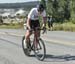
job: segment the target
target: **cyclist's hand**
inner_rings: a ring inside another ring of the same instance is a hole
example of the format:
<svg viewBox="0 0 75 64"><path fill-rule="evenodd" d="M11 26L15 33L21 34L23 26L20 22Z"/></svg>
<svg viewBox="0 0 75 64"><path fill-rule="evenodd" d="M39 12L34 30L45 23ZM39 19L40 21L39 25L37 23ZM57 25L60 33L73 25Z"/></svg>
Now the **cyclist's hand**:
<svg viewBox="0 0 75 64"><path fill-rule="evenodd" d="M44 25L42 29L43 29L43 33L42 31L43 35L46 31L46 27Z"/></svg>
<svg viewBox="0 0 75 64"><path fill-rule="evenodd" d="M30 27L29 31L32 32L32 29Z"/></svg>
<svg viewBox="0 0 75 64"><path fill-rule="evenodd" d="M29 26L28 29L31 33L32 31L32 30Z"/></svg>

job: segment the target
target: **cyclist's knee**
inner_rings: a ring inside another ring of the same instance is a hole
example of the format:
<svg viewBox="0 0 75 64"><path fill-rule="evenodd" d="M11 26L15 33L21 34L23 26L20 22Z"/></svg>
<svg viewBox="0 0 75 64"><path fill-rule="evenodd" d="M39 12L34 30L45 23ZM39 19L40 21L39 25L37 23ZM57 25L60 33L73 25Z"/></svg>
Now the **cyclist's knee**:
<svg viewBox="0 0 75 64"><path fill-rule="evenodd" d="M26 39L29 39L30 35L31 34L27 34L25 35Z"/></svg>
<svg viewBox="0 0 75 64"><path fill-rule="evenodd" d="M29 39L30 37L30 33L26 33L25 37L27 38L25 39Z"/></svg>

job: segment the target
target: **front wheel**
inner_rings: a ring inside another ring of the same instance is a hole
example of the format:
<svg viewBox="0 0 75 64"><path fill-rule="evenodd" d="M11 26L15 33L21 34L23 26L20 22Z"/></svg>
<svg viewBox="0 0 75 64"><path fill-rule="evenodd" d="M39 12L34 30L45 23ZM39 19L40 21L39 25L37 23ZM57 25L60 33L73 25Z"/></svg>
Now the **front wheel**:
<svg viewBox="0 0 75 64"><path fill-rule="evenodd" d="M46 55L46 50L45 45L42 39L40 37L39 40L37 47L37 51L35 47L34 51L35 55L38 60L43 61Z"/></svg>

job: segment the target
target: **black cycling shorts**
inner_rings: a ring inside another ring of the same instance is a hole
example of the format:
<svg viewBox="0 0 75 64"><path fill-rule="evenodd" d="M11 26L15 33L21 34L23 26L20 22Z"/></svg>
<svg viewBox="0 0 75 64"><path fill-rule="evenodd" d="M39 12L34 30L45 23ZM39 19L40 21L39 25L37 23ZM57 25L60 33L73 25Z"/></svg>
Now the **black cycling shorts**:
<svg viewBox="0 0 75 64"><path fill-rule="evenodd" d="M32 20L31 19L30 24L31 29L34 29L34 31L36 27L40 27L40 23L39 20ZM28 29L28 28L27 27L27 29Z"/></svg>

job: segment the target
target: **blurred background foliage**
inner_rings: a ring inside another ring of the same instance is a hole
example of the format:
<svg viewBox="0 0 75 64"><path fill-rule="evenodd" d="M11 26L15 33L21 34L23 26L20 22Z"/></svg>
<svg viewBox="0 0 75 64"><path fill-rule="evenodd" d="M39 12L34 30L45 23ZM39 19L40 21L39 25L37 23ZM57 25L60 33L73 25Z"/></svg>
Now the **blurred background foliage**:
<svg viewBox="0 0 75 64"><path fill-rule="evenodd" d="M47 12L47 15L52 15L52 16L54 20L54 22L58 22L62 23L68 21L75 23L75 0L41 0L41 4L42 2L45 7Z"/></svg>

